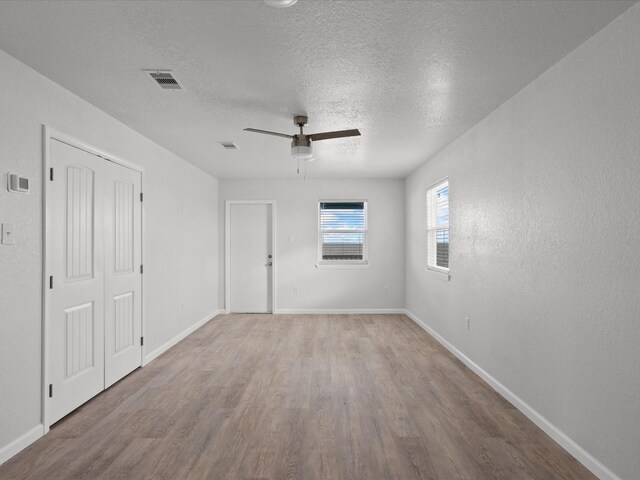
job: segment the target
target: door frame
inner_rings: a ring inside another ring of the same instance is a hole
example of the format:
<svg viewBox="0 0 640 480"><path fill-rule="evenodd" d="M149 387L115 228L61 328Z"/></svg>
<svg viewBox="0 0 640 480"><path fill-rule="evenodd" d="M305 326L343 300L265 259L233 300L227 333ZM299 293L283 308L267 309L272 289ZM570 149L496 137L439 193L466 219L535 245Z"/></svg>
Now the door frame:
<svg viewBox="0 0 640 480"><path fill-rule="evenodd" d="M271 226L272 258L273 264L271 270L271 296L272 314L276 312L276 271L277 267L276 242L276 200L225 200L225 281L225 313L230 314L230 296L231 292L230 285L230 239L231 235L230 228L230 214L232 205L271 205Z"/></svg>
<svg viewBox="0 0 640 480"><path fill-rule="evenodd" d="M56 140L111 162L139 172L141 176L141 192L144 192L144 167L96 148L79 139L43 124L42 129L43 146L42 195L42 227L43 231L42 258L42 315L41 376L42 381L41 390L41 418L44 429L43 434L47 433L51 426L48 404L48 386L50 382L48 353L50 349L49 306L49 284L48 280L50 268L49 261L51 257L50 247L51 243L51 214L49 206L49 191L48 186L51 157L51 141ZM145 309L144 278L142 274L141 279L141 336L145 336ZM144 264L144 201L141 206L141 264ZM141 366L145 366L145 345L141 346Z"/></svg>

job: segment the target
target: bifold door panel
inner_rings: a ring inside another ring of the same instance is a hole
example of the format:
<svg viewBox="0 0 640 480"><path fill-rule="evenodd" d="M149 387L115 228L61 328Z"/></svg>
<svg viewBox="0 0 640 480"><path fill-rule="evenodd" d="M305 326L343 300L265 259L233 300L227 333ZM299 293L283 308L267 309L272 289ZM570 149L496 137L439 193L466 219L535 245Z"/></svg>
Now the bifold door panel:
<svg viewBox="0 0 640 480"><path fill-rule="evenodd" d="M113 207L105 210L106 233L105 239L105 386L108 387L141 364L141 307L140 244L141 234L140 173L126 168L114 165L107 173L107 187L106 202Z"/></svg>
<svg viewBox="0 0 640 480"><path fill-rule="evenodd" d="M135 200L140 188L140 173L118 165L56 140L51 140L50 165L55 173L49 182L47 199L49 215L50 243L48 264L49 270L49 333L48 366L50 386L50 424L56 421L141 364L140 334L141 326L141 278L135 267L141 256L141 206Z"/></svg>

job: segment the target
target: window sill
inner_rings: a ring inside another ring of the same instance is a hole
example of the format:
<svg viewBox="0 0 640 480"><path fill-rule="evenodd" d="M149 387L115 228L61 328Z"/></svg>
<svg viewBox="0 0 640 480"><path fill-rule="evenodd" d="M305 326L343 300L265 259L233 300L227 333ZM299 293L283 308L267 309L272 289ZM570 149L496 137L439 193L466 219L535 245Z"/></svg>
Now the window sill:
<svg viewBox="0 0 640 480"><path fill-rule="evenodd" d="M339 263L320 263L316 264L316 267L321 269L322 268L368 268L369 266L368 262L352 263Z"/></svg>
<svg viewBox="0 0 640 480"><path fill-rule="evenodd" d="M427 273L429 273L431 277L437 278L444 281L450 281L451 276L449 271L445 271L427 267L425 269Z"/></svg>

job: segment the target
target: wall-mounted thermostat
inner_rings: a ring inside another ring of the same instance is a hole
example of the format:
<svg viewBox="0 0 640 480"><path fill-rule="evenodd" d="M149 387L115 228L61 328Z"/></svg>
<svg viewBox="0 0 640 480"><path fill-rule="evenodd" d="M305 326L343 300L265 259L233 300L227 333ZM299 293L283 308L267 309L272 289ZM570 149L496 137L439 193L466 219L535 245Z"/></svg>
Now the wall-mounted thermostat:
<svg viewBox="0 0 640 480"><path fill-rule="evenodd" d="M11 172L8 176L8 189L11 192L28 194L29 192L29 178L21 177L16 174L11 174Z"/></svg>

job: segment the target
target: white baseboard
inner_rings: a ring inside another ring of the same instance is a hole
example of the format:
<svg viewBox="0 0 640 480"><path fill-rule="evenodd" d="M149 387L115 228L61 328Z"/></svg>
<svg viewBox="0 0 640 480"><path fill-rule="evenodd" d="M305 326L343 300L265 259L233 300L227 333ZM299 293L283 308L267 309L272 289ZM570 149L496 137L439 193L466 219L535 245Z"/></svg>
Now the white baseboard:
<svg viewBox="0 0 640 480"><path fill-rule="evenodd" d="M195 324L180 333L161 346L154 350L144 357L144 365L146 365L150 362L175 345L183 339L204 325L209 321L218 315L224 313L224 311L219 309L206 316Z"/></svg>
<svg viewBox="0 0 640 480"><path fill-rule="evenodd" d="M0 465L2 464L40 438L44 435L44 424L39 424L16 439L0 449Z"/></svg>
<svg viewBox="0 0 640 480"><path fill-rule="evenodd" d="M405 309L276 309L273 314L405 314Z"/></svg>
<svg viewBox="0 0 640 480"><path fill-rule="evenodd" d="M621 480L619 477L553 424L519 397L455 347L423 321L406 309L405 314L472 370L495 390L540 428L569 453L601 480Z"/></svg>

